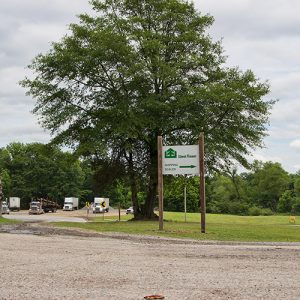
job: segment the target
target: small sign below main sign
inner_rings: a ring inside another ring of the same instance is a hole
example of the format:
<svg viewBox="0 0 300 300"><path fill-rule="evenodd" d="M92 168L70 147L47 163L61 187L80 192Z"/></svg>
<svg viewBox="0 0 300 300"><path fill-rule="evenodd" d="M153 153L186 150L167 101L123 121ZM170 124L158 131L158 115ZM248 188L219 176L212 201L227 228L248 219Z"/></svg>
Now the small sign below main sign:
<svg viewBox="0 0 300 300"><path fill-rule="evenodd" d="M162 146L163 153L162 158L162 173L165 175L171 174L170 175L199 174L199 145L186 145L182 146Z"/></svg>

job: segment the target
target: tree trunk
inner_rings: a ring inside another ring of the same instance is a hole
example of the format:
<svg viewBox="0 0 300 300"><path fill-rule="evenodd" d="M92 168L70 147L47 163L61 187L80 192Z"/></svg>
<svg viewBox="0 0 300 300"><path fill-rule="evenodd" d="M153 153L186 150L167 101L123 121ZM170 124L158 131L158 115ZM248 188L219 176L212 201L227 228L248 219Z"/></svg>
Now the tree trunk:
<svg viewBox="0 0 300 300"><path fill-rule="evenodd" d="M158 183L157 172L157 147L153 148L155 148L150 150L150 157L149 178L147 195L145 201L145 203L142 208L142 215L144 219L156 219L159 217L153 212L154 208L157 197L157 187Z"/></svg>
<svg viewBox="0 0 300 300"><path fill-rule="evenodd" d="M2 180L0 176L0 216L2 216L2 202L4 199L3 193Z"/></svg>
<svg viewBox="0 0 300 300"><path fill-rule="evenodd" d="M131 190L131 197L134 213L134 217L137 218L140 214L140 209L137 196L137 185L136 178L134 170L133 157L132 152L130 152L128 161L129 167L130 186Z"/></svg>

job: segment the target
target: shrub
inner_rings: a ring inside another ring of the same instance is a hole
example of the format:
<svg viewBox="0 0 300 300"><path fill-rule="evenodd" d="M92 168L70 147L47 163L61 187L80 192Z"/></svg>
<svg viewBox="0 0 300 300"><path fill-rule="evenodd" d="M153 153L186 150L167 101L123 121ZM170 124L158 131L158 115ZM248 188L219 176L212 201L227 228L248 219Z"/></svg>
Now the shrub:
<svg viewBox="0 0 300 300"><path fill-rule="evenodd" d="M295 201L292 206L292 213L295 214L300 214L300 198L297 197Z"/></svg>
<svg viewBox="0 0 300 300"><path fill-rule="evenodd" d="M248 208L248 214L251 216L261 216L259 215L266 216L272 215L275 213L269 208L262 208L255 206Z"/></svg>
<svg viewBox="0 0 300 300"><path fill-rule="evenodd" d="M281 196L279 199L278 205L277 206L278 212L289 212L291 211L293 207L293 203L294 203L296 199L294 195L293 191L289 190L286 190Z"/></svg>
<svg viewBox="0 0 300 300"><path fill-rule="evenodd" d="M248 206L246 203L242 203L234 201L231 202L227 201L221 201L219 202L212 202L208 207L207 211L213 213L231 214L240 215L247 215L248 213Z"/></svg>
<svg viewBox="0 0 300 300"><path fill-rule="evenodd" d="M248 214L251 216L259 216L261 211L261 208L254 206L252 208L251 206L248 210Z"/></svg>
<svg viewBox="0 0 300 300"><path fill-rule="evenodd" d="M269 208L262 208L261 211L260 215L267 216L274 215L274 212Z"/></svg>

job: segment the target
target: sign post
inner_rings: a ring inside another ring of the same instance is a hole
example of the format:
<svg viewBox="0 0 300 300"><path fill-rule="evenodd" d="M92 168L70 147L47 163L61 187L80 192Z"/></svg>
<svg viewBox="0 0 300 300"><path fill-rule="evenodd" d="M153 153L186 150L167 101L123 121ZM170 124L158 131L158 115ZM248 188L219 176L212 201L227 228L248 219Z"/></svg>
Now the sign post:
<svg viewBox="0 0 300 300"><path fill-rule="evenodd" d="M184 192L184 205L185 219L185 224L187 221L186 214L187 210L186 201L186 183L185 181Z"/></svg>
<svg viewBox="0 0 300 300"><path fill-rule="evenodd" d="M160 136L159 135L157 140L158 158L158 187L159 205L159 230L163 230L163 185L162 158L162 147L163 149L162 142L162 137Z"/></svg>
<svg viewBox="0 0 300 300"><path fill-rule="evenodd" d="M206 214L206 209L205 190L205 175L204 156L204 135L202 132L199 137L199 157L200 177L200 183L199 188L200 198L201 218L201 233L205 233L206 229L206 222L205 218Z"/></svg>
<svg viewBox="0 0 300 300"><path fill-rule="evenodd" d="M2 216L2 202L4 199L3 190L2 183L2 179L0 176L0 216Z"/></svg>
<svg viewBox="0 0 300 300"><path fill-rule="evenodd" d="M200 175L199 193L200 195L201 223L201 232L205 234L205 215L206 211L205 196L205 180L204 173L205 175L204 164L204 135L202 132L199 137L198 145L164 146L162 144L162 137L158 136L157 140L158 160L158 185L159 207L159 230L163 230L163 175ZM185 222L186 220L186 202L185 204ZM186 198L186 189L184 193Z"/></svg>
<svg viewBox="0 0 300 300"><path fill-rule="evenodd" d="M88 202L86 202L87 212L87 219L89 215L89 211L90 203Z"/></svg>

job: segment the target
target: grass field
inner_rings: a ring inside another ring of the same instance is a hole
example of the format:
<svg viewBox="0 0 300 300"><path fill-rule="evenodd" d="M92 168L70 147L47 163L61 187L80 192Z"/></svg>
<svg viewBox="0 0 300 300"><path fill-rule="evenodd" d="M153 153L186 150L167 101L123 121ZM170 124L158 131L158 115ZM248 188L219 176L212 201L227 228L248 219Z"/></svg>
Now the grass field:
<svg viewBox="0 0 300 300"><path fill-rule="evenodd" d="M133 216L122 216L121 222L117 222L117 217L102 217L94 217L90 223L55 223L59 226L70 227L74 227L101 232L118 232L136 234L163 236L178 238L189 238L203 240L238 241L281 242L300 242L300 217L296 218L296 224L290 224L287 216L240 216L213 214L207 214L206 219L206 234L201 234L200 221L200 215L196 213L191 213L187 214L187 223L184 222L184 213L165 212L164 215L164 231L158 231L158 222L150 221L136 221L134 222L128 221Z"/></svg>
<svg viewBox="0 0 300 300"><path fill-rule="evenodd" d="M4 224L15 223L20 223L20 221L12 220L4 218L1 216L0 217L0 224Z"/></svg>

